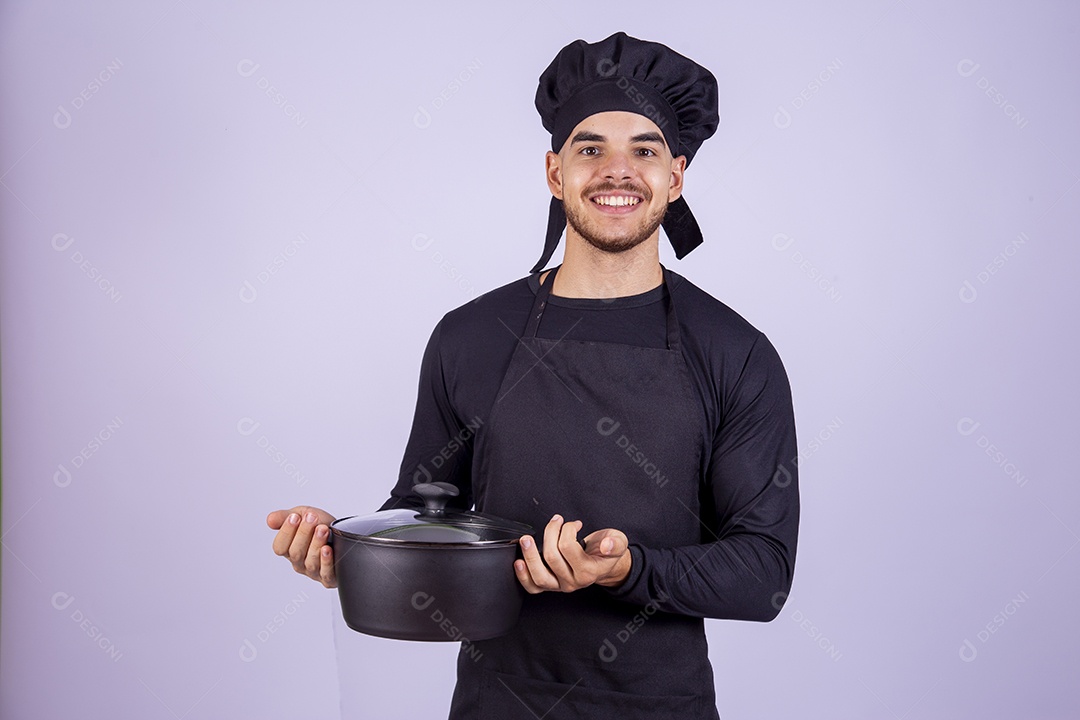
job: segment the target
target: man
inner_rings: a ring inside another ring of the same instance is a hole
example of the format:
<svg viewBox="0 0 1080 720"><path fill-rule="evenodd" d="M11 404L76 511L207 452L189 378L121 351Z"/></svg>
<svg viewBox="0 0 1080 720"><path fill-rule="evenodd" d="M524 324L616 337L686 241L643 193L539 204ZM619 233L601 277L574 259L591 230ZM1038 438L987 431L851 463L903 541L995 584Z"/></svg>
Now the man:
<svg viewBox="0 0 1080 720"><path fill-rule="evenodd" d="M540 537L523 536L515 573L528 594L517 626L507 636L475 643L483 656L461 654L450 716L456 720L505 718L718 718L703 617L771 621L787 596L794 568L799 506L794 459L797 455L790 391L780 359L766 338L730 309L660 264L658 250L661 223L680 258L702 241L682 194L684 173L699 146L717 128L716 81L706 69L664 46L617 34L592 45L579 40L563 49L541 77L535 103L554 142L546 157L546 178L553 197L544 254L531 274L446 315L433 332L423 360L416 414L397 485L384 508L408 502L414 482L449 481L461 490L456 504L544 528ZM276 554L288 556L296 570L333 587L332 553L326 542L330 514L303 506L269 515ZM563 265L541 273L565 229L567 242Z"/></svg>

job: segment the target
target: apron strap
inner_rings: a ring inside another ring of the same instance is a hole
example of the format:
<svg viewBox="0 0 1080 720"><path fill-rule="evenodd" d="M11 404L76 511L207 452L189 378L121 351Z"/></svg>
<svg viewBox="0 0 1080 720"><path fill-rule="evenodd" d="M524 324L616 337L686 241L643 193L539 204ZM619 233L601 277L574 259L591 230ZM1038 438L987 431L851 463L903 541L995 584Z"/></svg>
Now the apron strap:
<svg viewBox="0 0 1080 720"><path fill-rule="evenodd" d="M533 302L528 321L523 337L535 338L540 320L546 307L547 301L554 283L554 278L561 265L550 270L547 276L541 282Z"/></svg>
<svg viewBox="0 0 1080 720"><path fill-rule="evenodd" d="M680 330L675 308L673 289L671 277L671 272L666 268L662 266L663 275L666 289L666 301L667 345L669 350L676 351L681 351L681 337Z"/></svg>
<svg viewBox="0 0 1080 720"><path fill-rule="evenodd" d="M541 281L532 306L526 328L522 337L536 338L537 330L553 286L555 276L561 265L550 270L545 278ZM663 276L666 289L666 329L667 349L675 351L681 350L681 336L673 298L671 274L667 268L662 267Z"/></svg>

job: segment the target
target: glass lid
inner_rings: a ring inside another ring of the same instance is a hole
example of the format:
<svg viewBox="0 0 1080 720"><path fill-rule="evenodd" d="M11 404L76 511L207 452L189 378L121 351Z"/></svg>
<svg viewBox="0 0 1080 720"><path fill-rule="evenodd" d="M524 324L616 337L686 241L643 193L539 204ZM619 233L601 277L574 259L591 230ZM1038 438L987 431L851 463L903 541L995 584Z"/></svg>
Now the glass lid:
<svg viewBox="0 0 1080 720"><path fill-rule="evenodd" d="M335 531L351 536L380 541L449 544L483 544L512 542L524 535L533 533L532 527L481 513L445 508L446 503L458 494L458 488L448 483L419 483L412 490L424 500L425 508L400 508L381 511L367 515L347 517L334 521L331 526Z"/></svg>

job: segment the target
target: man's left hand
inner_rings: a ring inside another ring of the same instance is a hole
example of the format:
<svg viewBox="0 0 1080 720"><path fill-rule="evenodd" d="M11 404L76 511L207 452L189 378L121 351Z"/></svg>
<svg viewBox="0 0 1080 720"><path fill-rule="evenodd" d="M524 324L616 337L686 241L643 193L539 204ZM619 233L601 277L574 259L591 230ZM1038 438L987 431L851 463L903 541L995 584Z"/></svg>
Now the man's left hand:
<svg viewBox="0 0 1080 720"><path fill-rule="evenodd" d="M520 543L524 560L515 560L515 572L520 583L531 595L546 591L572 592L594 584L609 587L619 586L629 574L631 559L626 535L619 530L605 529L594 532L584 538L584 548L576 537L584 524L580 521L565 522L561 516L555 515L545 527L542 549L538 549L531 535L522 537Z"/></svg>

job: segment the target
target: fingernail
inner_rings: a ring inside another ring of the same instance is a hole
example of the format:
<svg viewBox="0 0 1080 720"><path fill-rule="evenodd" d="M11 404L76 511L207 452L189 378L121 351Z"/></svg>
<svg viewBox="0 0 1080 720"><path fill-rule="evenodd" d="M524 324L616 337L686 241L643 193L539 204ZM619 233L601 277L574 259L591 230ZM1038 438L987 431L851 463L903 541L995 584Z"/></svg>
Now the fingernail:
<svg viewBox="0 0 1080 720"><path fill-rule="evenodd" d="M562 521L563 519L559 514L555 514L554 516L553 514L552 520L558 521Z"/></svg>
<svg viewBox="0 0 1080 720"><path fill-rule="evenodd" d="M317 531L317 536L322 539L326 538L328 534L328 529L324 527L320 527Z"/></svg>
<svg viewBox="0 0 1080 720"><path fill-rule="evenodd" d="M305 521L310 524L310 523L314 523L316 521L316 517L313 512L308 512L305 517Z"/></svg>
<svg viewBox="0 0 1080 720"><path fill-rule="evenodd" d="M532 541L530 537L525 537L521 539L521 544L524 549L531 549L532 545Z"/></svg>
<svg viewBox="0 0 1080 720"><path fill-rule="evenodd" d="M288 522L293 525L299 524L299 515L296 513L291 513L288 518Z"/></svg>
<svg viewBox="0 0 1080 720"><path fill-rule="evenodd" d="M323 547L321 553L323 557L329 557L331 551L329 547Z"/></svg>

